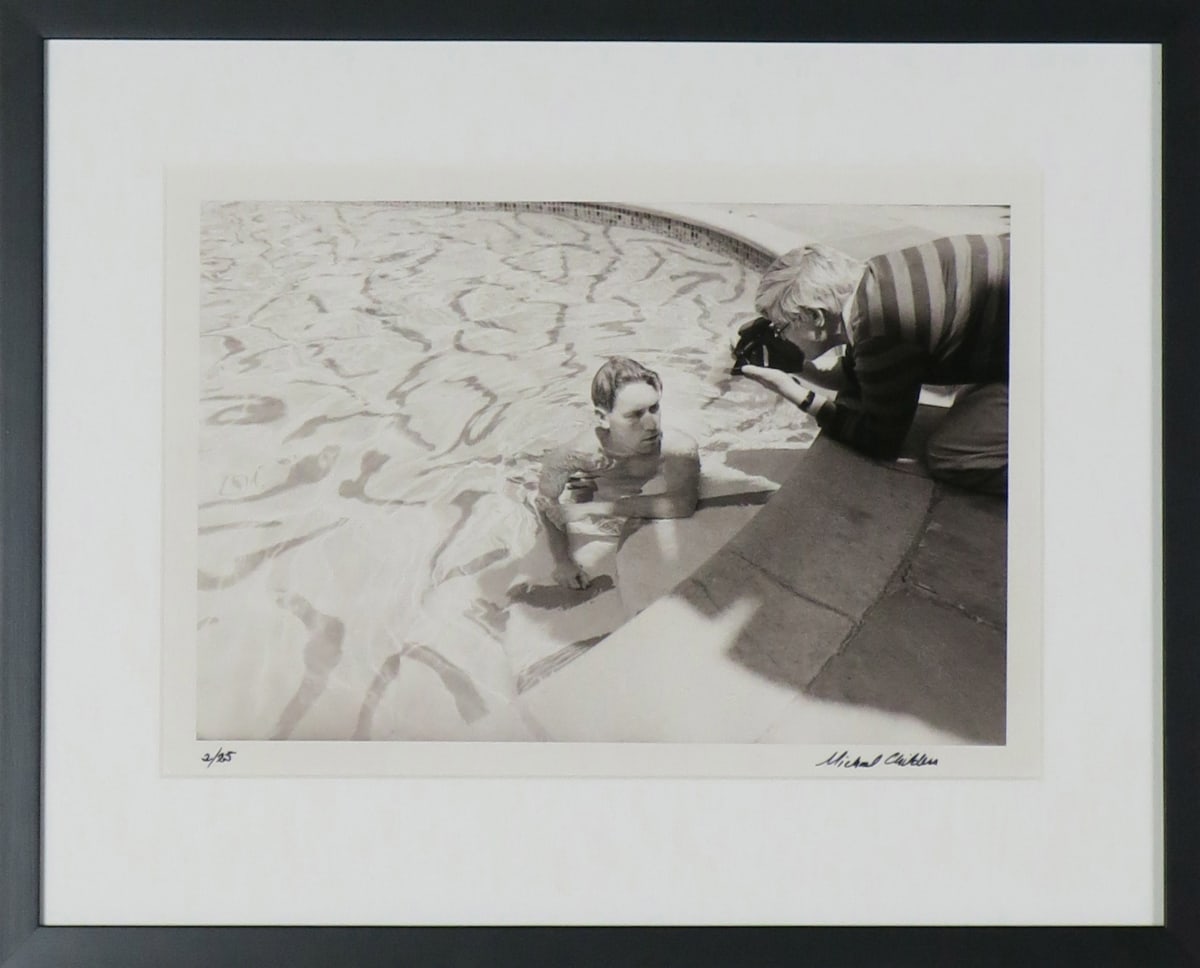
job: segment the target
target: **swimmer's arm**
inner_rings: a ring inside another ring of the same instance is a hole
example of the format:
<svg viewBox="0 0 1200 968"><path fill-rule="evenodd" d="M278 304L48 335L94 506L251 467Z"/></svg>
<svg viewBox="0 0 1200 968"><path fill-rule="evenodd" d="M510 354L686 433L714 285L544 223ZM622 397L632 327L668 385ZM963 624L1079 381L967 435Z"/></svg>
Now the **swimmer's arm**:
<svg viewBox="0 0 1200 968"><path fill-rule="evenodd" d="M540 506L538 508L539 517L546 531L548 545L555 563L559 565L566 565L575 563L570 551L568 538L565 529L565 521L561 515L557 515Z"/></svg>
<svg viewBox="0 0 1200 968"><path fill-rule="evenodd" d="M559 498L577 464L570 449L560 448L551 452L544 460L538 483L538 493L534 502L539 518L545 529L548 546L555 564L555 579L568 587L585 588L591 581L571 554L563 506L559 504Z"/></svg>
<svg viewBox="0 0 1200 968"><path fill-rule="evenodd" d="M573 469L569 451L563 447L552 451L545 459L538 479L538 492L534 503L540 518L546 528L551 551L557 564L571 560L565 525L566 521L559 500Z"/></svg>

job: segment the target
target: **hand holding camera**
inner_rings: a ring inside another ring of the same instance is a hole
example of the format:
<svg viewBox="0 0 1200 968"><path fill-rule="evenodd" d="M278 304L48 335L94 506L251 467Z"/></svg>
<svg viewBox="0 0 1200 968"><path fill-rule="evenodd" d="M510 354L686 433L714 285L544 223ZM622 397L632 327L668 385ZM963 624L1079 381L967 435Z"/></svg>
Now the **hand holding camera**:
<svg viewBox="0 0 1200 968"><path fill-rule="evenodd" d="M801 372L805 359L805 353L793 343L777 335L769 319L761 316L739 329L739 338L731 350L734 360L731 375L740 375L746 365L777 369L786 372Z"/></svg>

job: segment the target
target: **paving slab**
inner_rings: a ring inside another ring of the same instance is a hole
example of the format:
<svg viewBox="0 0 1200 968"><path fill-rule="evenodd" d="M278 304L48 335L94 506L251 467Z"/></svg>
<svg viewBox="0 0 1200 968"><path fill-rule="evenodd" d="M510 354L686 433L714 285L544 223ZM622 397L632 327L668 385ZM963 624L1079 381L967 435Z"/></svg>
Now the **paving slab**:
<svg viewBox="0 0 1200 968"><path fill-rule="evenodd" d="M835 441L820 436L797 466L796 470L762 511L726 547L757 565L797 593L857 620L878 599L915 541L924 521L933 491L933 483L921 477L898 473L893 469L860 456Z"/></svg>
<svg viewBox="0 0 1200 968"><path fill-rule="evenodd" d="M798 697L784 709L772 727L759 739L760 743L807 745L837 744L842 745L905 745L920 747L964 745L967 741L957 735L934 727L915 716L856 705L824 700L806 695Z"/></svg>
<svg viewBox="0 0 1200 968"><path fill-rule="evenodd" d="M808 457L807 450L772 448L744 448L730 450L725 453L724 460L725 465L746 474L760 476L779 483L785 482Z"/></svg>
<svg viewBox="0 0 1200 968"><path fill-rule="evenodd" d="M861 258L868 258L897 245L901 247L921 243L940 236L964 233L989 233L1009 231L1008 208L1001 206L874 206L869 207L845 205L750 205L725 205L728 211L791 231L795 240L781 246L781 250L808 241L822 241Z"/></svg>
<svg viewBox="0 0 1200 968"><path fill-rule="evenodd" d="M1004 743L1006 723L1006 646L1004 633L911 590L902 589L887 596L869 615L843 650L826 665L807 691L812 697L916 717L936 729L955 734L970 742L995 745Z"/></svg>
<svg viewBox="0 0 1200 968"><path fill-rule="evenodd" d="M762 512L759 503L736 503L725 506L703 506L690 518L647 521L623 544L617 555L618 592L628 615L634 616L663 595L669 593L713 556L757 514Z"/></svg>
<svg viewBox="0 0 1200 968"><path fill-rule="evenodd" d="M1005 498L970 493L946 488L935 502L925 531L905 577L906 581L927 590L968 613L1003 628L1006 624L1007 581L1007 507Z"/></svg>
<svg viewBox="0 0 1200 968"><path fill-rule="evenodd" d="M550 739L561 741L752 742L764 733L851 631L853 625L841 615L791 594L767 575L728 552L721 552L671 595L664 597L561 671L523 694L517 701Z"/></svg>
<svg viewBox="0 0 1200 968"><path fill-rule="evenodd" d="M747 669L797 690L807 687L853 629L853 624L842 615L794 594L734 553L722 550L677 589L677 595L706 615L718 615L741 599L751 595L760 605L753 618L730 648L728 656Z"/></svg>

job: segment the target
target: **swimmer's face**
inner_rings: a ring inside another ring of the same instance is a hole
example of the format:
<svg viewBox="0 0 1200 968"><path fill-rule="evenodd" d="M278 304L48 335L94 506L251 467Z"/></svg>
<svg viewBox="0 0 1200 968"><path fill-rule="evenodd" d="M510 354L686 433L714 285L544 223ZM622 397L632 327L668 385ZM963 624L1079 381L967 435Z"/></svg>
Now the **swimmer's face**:
<svg viewBox="0 0 1200 968"><path fill-rule="evenodd" d="M657 453L661 443L660 392L652 386L643 382L633 382L620 387L615 396L613 409L607 412L597 407L596 412L600 426L608 431L608 446L615 453L629 455L644 455Z"/></svg>

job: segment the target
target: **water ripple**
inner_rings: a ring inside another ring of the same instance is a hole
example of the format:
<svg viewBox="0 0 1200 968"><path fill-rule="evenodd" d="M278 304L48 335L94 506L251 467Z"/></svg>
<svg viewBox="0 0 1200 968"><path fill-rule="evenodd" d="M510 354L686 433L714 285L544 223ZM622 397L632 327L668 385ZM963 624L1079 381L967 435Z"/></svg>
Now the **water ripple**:
<svg viewBox="0 0 1200 968"><path fill-rule="evenodd" d="M385 203L242 202L202 205L199 338L201 419L198 506L198 644L208 680L239 684L239 730L247 736L306 735L368 738L409 713L378 706L412 699L421 680L403 676L410 660L434 671L464 723L486 715L491 697L511 698L623 622L611 575L598 572L588 594L567 593L550 582L551 563L529 503L542 453L591 424L590 378L607 355L632 355L664 376L664 420L702 442L702 460L722 460L725 452L802 445L812 434L792 407L765 401L761 389L728 377L727 331L751 316L756 273L731 259L642 229L582 222L547 212L507 212ZM201 717L210 722L233 703L226 691L200 690ZM295 638L297 617L305 626L303 650Z"/></svg>

